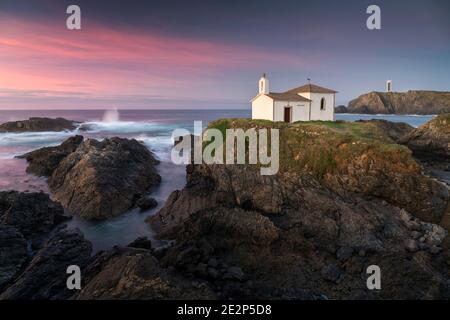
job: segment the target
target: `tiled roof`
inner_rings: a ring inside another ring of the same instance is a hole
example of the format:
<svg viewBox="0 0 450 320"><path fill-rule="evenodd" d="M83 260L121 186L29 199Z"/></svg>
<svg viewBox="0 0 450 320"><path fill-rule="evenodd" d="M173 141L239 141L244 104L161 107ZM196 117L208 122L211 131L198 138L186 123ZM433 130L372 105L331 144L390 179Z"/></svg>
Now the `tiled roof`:
<svg viewBox="0 0 450 320"><path fill-rule="evenodd" d="M307 84L302 86L286 91L286 93L294 93L294 94L298 93L302 93L306 92L311 93L337 93L337 91L336 91L322 87L312 84Z"/></svg>
<svg viewBox="0 0 450 320"><path fill-rule="evenodd" d="M308 99L295 93L287 93L289 92L283 93L274 93L272 92L266 95L275 100L284 101L294 101L309 102L312 101Z"/></svg>

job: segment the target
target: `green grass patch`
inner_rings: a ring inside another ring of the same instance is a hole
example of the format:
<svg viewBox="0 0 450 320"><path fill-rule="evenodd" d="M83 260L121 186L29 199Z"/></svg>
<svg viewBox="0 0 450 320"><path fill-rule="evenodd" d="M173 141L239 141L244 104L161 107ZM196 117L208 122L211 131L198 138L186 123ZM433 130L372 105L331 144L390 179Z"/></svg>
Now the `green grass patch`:
<svg viewBox="0 0 450 320"><path fill-rule="evenodd" d="M291 124L262 120L240 119L220 119L210 123L208 127L219 129L225 139L226 129L241 129L245 131L251 128L260 129L279 129L280 135L280 143L279 158L281 171L291 172L308 173L321 180L325 175L344 168L355 159L365 154L370 154L370 156L384 158L388 161L403 161L407 163L412 160L409 149L395 143L377 127L371 123L336 121L321 121L299 122Z"/></svg>

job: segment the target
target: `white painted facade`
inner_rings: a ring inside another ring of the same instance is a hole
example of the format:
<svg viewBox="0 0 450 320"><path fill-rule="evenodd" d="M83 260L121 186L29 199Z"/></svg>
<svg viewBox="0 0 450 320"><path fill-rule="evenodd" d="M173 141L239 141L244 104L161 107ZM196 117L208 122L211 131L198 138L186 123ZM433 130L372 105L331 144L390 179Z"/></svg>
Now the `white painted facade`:
<svg viewBox="0 0 450 320"><path fill-rule="evenodd" d="M274 115L273 100L268 96L264 94L261 94L253 100L252 105L252 119L257 119L272 120Z"/></svg>
<svg viewBox="0 0 450 320"><path fill-rule="evenodd" d="M259 81L259 93L256 97L252 99L252 119L258 119L276 121L296 122L297 121L334 121L334 117L335 97L336 91L310 84L281 93L270 93L267 78L265 75Z"/></svg>
<svg viewBox="0 0 450 320"><path fill-rule="evenodd" d="M311 116L310 120L334 121L335 95L334 93L314 93L308 92L299 94L311 100L310 105L311 103ZM322 99L324 99L324 108L321 108Z"/></svg>

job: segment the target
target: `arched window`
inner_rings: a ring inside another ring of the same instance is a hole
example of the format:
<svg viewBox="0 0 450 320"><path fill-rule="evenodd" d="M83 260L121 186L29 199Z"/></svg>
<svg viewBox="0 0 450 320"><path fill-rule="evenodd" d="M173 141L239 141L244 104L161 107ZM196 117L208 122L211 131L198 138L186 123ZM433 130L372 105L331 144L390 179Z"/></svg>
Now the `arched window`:
<svg viewBox="0 0 450 320"><path fill-rule="evenodd" d="M320 110L325 110L326 106L326 102L325 98L322 98L320 104Z"/></svg>

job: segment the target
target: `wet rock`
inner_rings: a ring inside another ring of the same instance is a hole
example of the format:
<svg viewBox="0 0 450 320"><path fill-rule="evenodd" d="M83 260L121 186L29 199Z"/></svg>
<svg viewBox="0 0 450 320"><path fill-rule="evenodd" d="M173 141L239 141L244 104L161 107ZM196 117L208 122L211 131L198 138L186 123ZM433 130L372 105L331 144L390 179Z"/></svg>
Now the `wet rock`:
<svg viewBox="0 0 450 320"><path fill-rule="evenodd" d="M163 299L212 299L217 298L214 292L206 282L200 281L190 280L172 270L166 269L160 266L158 261L148 250L144 250L132 248L114 248L114 249L97 254L86 269L85 284L80 292L76 293L73 298L82 300L101 299L142 299L146 300Z"/></svg>
<svg viewBox="0 0 450 320"><path fill-rule="evenodd" d="M406 223L407 228L410 230L417 231L421 231L422 229L420 223L419 223L415 221L411 220Z"/></svg>
<svg viewBox="0 0 450 320"><path fill-rule="evenodd" d="M450 114L441 114L411 132L400 142L408 146L413 151L415 155L423 161L427 161L446 160L450 159Z"/></svg>
<svg viewBox="0 0 450 320"><path fill-rule="evenodd" d="M405 249L409 251L410 252L415 252L419 250L419 248L418 244L415 240L411 239L407 239L406 241L405 239Z"/></svg>
<svg viewBox="0 0 450 320"><path fill-rule="evenodd" d="M417 231L413 231L412 233L411 231L411 237L415 240L419 239L422 235L422 233Z"/></svg>
<svg viewBox="0 0 450 320"><path fill-rule="evenodd" d="M108 138L101 141L87 139L78 146L76 150L68 155L61 161L48 179L50 188L55 198L73 214L89 219L99 220L119 215L135 206L138 199L146 192L160 183L161 179L154 166L159 163L147 148L137 141L119 138Z"/></svg>
<svg viewBox="0 0 450 320"><path fill-rule="evenodd" d="M336 283L338 283L343 275L343 271L337 266L335 264L331 264L326 266L321 270L321 274L323 278L329 281Z"/></svg>
<svg viewBox="0 0 450 320"><path fill-rule="evenodd" d="M27 251L27 242L17 228L0 224L0 291L7 284L12 281L21 269L28 256Z"/></svg>
<svg viewBox="0 0 450 320"><path fill-rule="evenodd" d="M31 131L35 132L46 131L61 131L68 130L70 131L75 129L78 123L74 121L61 118L52 119L52 118L31 117L27 120L8 122L0 125L0 132L27 132Z"/></svg>
<svg viewBox="0 0 450 320"><path fill-rule="evenodd" d="M52 299L67 299L74 293L66 287L67 274L66 271L68 266L73 265L77 265L83 270L89 260L92 248L91 243L85 240L81 232L77 229L64 229L57 232L49 238L40 250L36 253L31 261L26 268L11 285L0 295L0 299L10 300L19 299L33 300Z"/></svg>
<svg viewBox="0 0 450 320"><path fill-rule="evenodd" d="M13 226L19 230L27 240L29 240L34 248L38 247L42 241L52 229L60 223L70 218L65 214L63 207L58 203L51 200L47 194L41 193L21 193L14 191L7 191L5 192L0 192L0 224Z"/></svg>
<svg viewBox="0 0 450 320"><path fill-rule="evenodd" d="M153 198L147 196L143 196L138 200L136 204L142 211L145 211L153 208L157 206L158 205L157 201Z"/></svg>
<svg viewBox="0 0 450 320"><path fill-rule="evenodd" d="M430 253L435 255L440 253L442 250L442 248L440 247L432 246L432 248L431 246L429 250L430 252Z"/></svg>
<svg viewBox="0 0 450 320"><path fill-rule="evenodd" d="M212 258L211 257L208 261L208 266L211 266L209 267L214 268L218 266L219 264L217 260L218 259Z"/></svg>
<svg viewBox="0 0 450 320"><path fill-rule="evenodd" d="M127 247L138 248L149 250L153 249L152 248L152 242L146 237L140 237L138 238L129 244L128 243Z"/></svg>
<svg viewBox="0 0 450 320"><path fill-rule="evenodd" d="M354 252L354 248L350 247L341 247L337 252L337 259L341 261L343 261L347 260L352 256Z"/></svg>
<svg viewBox="0 0 450 320"><path fill-rule="evenodd" d="M75 151L78 147L83 141L83 137L78 135L77 136L71 137L64 141L61 145L52 147L46 147L32 151L26 154L17 157L26 159L28 163L27 172L40 176L51 176L53 172L63 159Z"/></svg>
<svg viewBox="0 0 450 320"><path fill-rule="evenodd" d="M241 281L244 279L244 273L240 267L233 266L235 267L229 267L226 273L223 277L225 279L229 279Z"/></svg>
<svg viewBox="0 0 450 320"><path fill-rule="evenodd" d="M208 274L212 279L216 279L219 278L220 274L218 270L213 267L209 267L207 270Z"/></svg>

